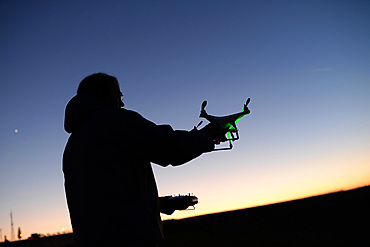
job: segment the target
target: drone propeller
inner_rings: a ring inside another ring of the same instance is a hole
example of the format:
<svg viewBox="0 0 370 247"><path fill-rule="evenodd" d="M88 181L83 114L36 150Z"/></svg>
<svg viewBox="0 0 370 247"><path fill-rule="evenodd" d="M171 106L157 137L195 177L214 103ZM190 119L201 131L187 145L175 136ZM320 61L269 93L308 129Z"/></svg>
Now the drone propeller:
<svg viewBox="0 0 370 247"><path fill-rule="evenodd" d="M202 110L204 110L207 104L207 103L206 99L204 102L203 100L202 106Z"/></svg>

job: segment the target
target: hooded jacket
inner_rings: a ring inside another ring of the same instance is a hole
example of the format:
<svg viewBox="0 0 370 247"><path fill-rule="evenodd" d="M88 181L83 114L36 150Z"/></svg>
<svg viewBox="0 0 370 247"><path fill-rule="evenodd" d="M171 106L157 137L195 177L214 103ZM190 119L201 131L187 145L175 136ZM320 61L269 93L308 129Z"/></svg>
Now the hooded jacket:
<svg viewBox="0 0 370 247"><path fill-rule="evenodd" d="M63 169L65 181L65 191L72 225L76 240L81 246L142 246L159 241L163 237L158 202L158 194L155 180L151 165L151 161L161 166L175 165L181 165L197 157L203 153L213 149L213 143L211 135L205 130L180 131L174 130L168 125L157 125L146 119L136 112L120 108L116 108L99 99L87 94L80 94L72 98L66 107L65 118L65 130L71 134L66 145L63 156Z"/></svg>

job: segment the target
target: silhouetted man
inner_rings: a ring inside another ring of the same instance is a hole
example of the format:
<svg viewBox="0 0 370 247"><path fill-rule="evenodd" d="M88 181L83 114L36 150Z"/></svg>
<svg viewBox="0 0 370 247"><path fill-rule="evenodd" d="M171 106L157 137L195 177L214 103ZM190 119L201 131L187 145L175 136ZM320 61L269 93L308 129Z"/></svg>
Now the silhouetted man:
<svg viewBox="0 0 370 247"><path fill-rule="evenodd" d="M164 166L170 165L175 166L183 164L214 148L213 140L221 134L217 126L209 125L200 130L184 131L173 130L169 125L157 125L147 120L134 111L123 109L122 94L116 78L102 73L97 73L89 76L82 80L78 88L76 96L71 99L66 108L65 117L65 131L71 133L63 155L63 169L65 180L65 189L70 216L77 243L81 246L155 246L163 238L160 214L160 206L155 179L152 171L151 162Z"/></svg>

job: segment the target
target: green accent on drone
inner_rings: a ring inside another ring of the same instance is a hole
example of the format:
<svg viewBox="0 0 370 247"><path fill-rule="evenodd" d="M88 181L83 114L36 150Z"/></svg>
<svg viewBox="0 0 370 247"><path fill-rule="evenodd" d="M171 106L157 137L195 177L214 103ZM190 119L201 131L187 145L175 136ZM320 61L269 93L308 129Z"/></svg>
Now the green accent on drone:
<svg viewBox="0 0 370 247"><path fill-rule="evenodd" d="M231 143L231 139L230 141L231 137L231 133L229 132L227 132L227 135L230 143ZM236 125L239 121L244 115L240 116L240 117L236 119L235 124ZM235 129L235 127L231 125L230 125L228 129L231 129L229 130L234 129ZM244 106L243 109L242 108L241 112L244 112ZM238 130L237 128L236 130Z"/></svg>

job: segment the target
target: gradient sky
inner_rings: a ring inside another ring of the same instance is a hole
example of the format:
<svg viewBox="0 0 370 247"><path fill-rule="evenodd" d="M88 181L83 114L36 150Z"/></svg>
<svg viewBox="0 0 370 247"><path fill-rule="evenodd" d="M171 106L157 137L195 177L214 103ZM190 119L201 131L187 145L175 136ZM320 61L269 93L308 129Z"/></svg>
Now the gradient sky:
<svg viewBox="0 0 370 247"><path fill-rule="evenodd" d="M126 1L0 1L0 117L0 230L10 239L10 211L13 211L15 233L20 226L25 237L33 233L45 234L71 230L64 192L61 159L68 135L63 129L65 104L75 95L78 84L85 76L97 72L104 72L119 78L127 109L132 109L158 124L169 123L176 129L190 129L199 122L200 104L208 99L207 112L214 115L224 115L239 112L248 97L252 99L250 104L251 114L241 119L238 124L241 139L234 143L234 150L206 154L180 167L163 168L153 165L160 195L194 193L200 201L195 210L177 212L164 219L185 217L260 205L353 188L370 184L370 56L369 1Z"/></svg>

